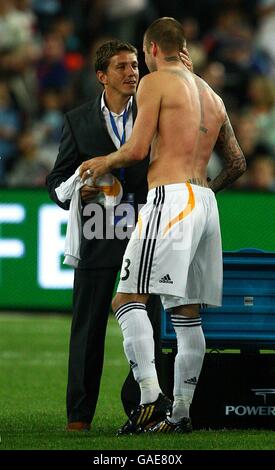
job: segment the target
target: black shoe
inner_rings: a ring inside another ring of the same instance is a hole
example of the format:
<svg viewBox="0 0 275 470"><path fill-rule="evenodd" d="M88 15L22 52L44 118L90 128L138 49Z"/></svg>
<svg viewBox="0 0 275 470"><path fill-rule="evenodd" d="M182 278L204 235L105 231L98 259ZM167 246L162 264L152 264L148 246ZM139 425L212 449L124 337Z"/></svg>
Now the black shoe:
<svg viewBox="0 0 275 470"><path fill-rule="evenodd" d="M179 422L175 423L171 423L167 418L152 426L147 430L147 432L158 433L189 433L193 431L191 420L190 418L185 418L184 416Z"/></svg>
<svg viewBox="0 0 275 470"><path fill-rule="evenodd" d="M172 405L171 400L164 395L159 393L158 399L154 403L144 404L140 405L132 411L127 422L118 430L117 435L118 436L130 434L137 434L143 432L148 428L152 426L160 420L164 419L171 410Z"/></svg>

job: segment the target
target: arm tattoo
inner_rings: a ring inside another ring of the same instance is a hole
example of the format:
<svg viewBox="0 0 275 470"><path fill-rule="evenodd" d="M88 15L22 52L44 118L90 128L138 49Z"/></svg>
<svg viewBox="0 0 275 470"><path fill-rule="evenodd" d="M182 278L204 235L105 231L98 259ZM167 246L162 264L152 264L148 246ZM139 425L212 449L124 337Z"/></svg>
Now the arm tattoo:
<svg viewBox="0 0 275 470"><path fill-rule="evenodd" d="M236 139L235 135L228 117L227 116L225 121L221 128L218 138L216 146L219 154L223 157L224 163L224 167L214 180L209 185L211 189L215 192L219 191L227 186L232 183L243 174L246 169L246 162L244 156L240 147Z"/></svg>

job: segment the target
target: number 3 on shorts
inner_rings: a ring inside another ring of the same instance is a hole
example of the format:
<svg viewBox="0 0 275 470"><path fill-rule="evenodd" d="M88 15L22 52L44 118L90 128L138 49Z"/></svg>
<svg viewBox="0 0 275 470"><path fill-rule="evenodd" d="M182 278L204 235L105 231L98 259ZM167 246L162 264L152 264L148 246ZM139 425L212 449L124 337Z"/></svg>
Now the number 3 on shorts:
<svg viewBox="0 0 275 470"><path fill-rule="evenodd" d="M125 275L121 276L121 280L123 281L127 280L130 274L129 267L131 262L130 259L125 259L125 266L123 266L123 271L124 269L125 274L123 273L121 273Z"/></svg>

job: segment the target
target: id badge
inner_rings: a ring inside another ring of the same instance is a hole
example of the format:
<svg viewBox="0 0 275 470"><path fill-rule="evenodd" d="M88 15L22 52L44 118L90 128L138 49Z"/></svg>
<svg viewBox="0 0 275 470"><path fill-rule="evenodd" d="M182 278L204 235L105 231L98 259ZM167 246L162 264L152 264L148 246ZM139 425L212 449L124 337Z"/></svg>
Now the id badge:
<svg viewBox="0 0 275 470"><path fill-rule="evenodd" d="M135 225L135 218L134 197L134 193L128 193L123 196L123 198L119 205L115 207L114 216L114 226L117 227L126 227L133 228Z"/></svg>

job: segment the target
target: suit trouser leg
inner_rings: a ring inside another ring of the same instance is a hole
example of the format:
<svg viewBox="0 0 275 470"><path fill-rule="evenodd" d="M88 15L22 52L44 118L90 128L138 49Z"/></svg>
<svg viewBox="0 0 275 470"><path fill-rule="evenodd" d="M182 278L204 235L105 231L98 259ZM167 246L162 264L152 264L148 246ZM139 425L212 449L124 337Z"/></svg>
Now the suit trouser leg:
<svg viewBox="0 0 275 470"><path fill-rule="evenodd" d="M68 379L67 394L67 412L68 422L78 421L91 422L93 418L98 398L103 365L105 339L107 323L112 296L118 269L114 268L91 269L75 269L73 300L73 317L72 321L69 351Z"/></svg>

